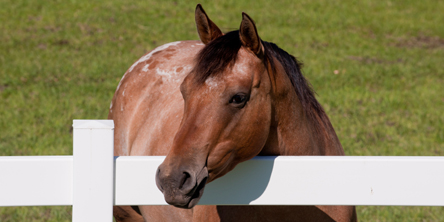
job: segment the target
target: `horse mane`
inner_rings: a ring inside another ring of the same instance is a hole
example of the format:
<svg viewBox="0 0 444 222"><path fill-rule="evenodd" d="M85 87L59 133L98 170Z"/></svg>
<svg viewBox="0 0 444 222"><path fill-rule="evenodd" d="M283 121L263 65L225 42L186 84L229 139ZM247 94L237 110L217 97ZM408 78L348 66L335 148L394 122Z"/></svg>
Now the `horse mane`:
<svg viewBox="0 0 444 222"><path fill-rule="evenodd" d="M317 133L324 132L326 128L330 128L331 124L324 110L315 97L315 93L311 85L302 74L301 69L303 64L294 57L279 47L275 44L270 42L261 41L265 49L264 56L264 62L267 68L269 64L273 71L277 70L273 58L277 59L281 64L290 80L300 101L305 114L310 121L314 123ZM196 65L191 72L194 76L197 83L203 84L208 77L217 75L234 65L236 61L238 53L242 45L239 36L239 31L237 30L228 33L212 41L201 50L195 59Z"/></svg>

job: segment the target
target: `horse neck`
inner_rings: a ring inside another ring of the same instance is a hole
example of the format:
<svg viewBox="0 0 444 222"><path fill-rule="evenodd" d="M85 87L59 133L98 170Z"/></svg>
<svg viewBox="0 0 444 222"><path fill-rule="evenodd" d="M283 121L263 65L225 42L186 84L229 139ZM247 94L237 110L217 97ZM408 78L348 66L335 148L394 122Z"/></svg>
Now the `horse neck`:
<svg viewBox="0 0 444 222"><path fill-rule="evenodd" d="M344 155L344 151L334 130L327 116L323 117L327 120L323 126L321 118L317 113L317 117L314 121L309 119L303 109L295 91L288 78L285 73L284 81L276 81L274 89L283 89L279 92L275 92L273 115L271 124L269 137L267 142L260 155ZM317 123L320 127L316 127ZM285 84L282 86L278 85Z"/></svg>

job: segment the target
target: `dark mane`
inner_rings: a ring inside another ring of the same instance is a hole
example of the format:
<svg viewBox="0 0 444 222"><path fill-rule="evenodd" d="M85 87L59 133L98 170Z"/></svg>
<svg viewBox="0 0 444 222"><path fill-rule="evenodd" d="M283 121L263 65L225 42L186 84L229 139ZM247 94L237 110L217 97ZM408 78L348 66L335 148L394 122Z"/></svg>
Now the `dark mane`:
<svg viewBox="0 0 444 222"><path fill-rule="evenodd" d="M302 65L296 58L280 48L276 44L264 41L261 41L265 49L264 56L265 66L269 65L274 72L276 68L273 58L277 59L283 67L291 82L300 101L306 116L314 123L322 123L320 124L315 124L317 132L322 132L321 128L329 128L330 124L327 115L315 97L315 93L312 88L310 83L306 80L301 71ZM202 83L211 76L218 75L235 64L238 52L242 46L239 37L239 31L232 31L212 41L201 50L195 59L196 65L191 72L195 75L195 79L198 83Z"/></svg>

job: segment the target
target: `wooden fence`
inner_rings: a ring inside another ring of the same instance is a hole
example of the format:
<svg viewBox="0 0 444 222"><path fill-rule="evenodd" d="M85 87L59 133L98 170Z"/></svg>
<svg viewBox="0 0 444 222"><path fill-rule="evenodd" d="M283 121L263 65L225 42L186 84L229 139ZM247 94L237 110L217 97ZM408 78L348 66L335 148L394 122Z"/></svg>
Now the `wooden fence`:
<svg viewBox="0 0 444 222"><path fill-rule="evenodd" d="M204 194L199 204L218 205L392 205L415 206L444 206L444 157L354 156L333 157L329 156L271 156L269 157L257 157L240 164L231 172L206 186ZM73 222L100 221L112 221L112 205L162 205L166 204L161 193L155 185L155 171L164 158L160 156L151 156L113 157L113 133L114 125L112 120L74 120L73 129L73 156L8 156L0 157L0 206L40 206L73 205Z"/></svg>

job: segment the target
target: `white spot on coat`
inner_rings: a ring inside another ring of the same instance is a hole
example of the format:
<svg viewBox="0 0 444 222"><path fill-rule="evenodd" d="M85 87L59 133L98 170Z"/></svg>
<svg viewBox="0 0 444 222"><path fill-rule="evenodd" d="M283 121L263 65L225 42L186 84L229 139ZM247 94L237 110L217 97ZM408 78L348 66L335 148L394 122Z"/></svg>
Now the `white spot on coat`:
<svg viewBox="0 0 444 222"><path fill-rule="evenodd" d="M131 72L139 63L144 62L151 58L151 56L155 53L166 49L172 46L178 45L182 41L176 41L178 42L174 42L166 44L165 44L156 48L146 55L142 57L129 68L128 72Z"/></svg>
<svg viewBox="0 0 444 222"><path fill-rule="evenodd" d="M182 73L187 72L190 70L191 70L192 66L175 66L165 70L158 68L156 69L156 73L160 76L161 76L167 79L168 80L179 80ZM178 68L182 68L178 73L177 70Z"/></svg>
<svg viewBox="0 0 444 222"><path fill-rule="evenodd" d="M163 45L156 48L146 55L145 55L142 57L131 66L125 73L122 77L117 87L116 92L118 91L120 87L122 82L127 74L133 70L139 63L147 61L153 54L159 51L161 51L170 47L170 46L174 46L179 44L182 41L178 41L176 42L168 43ZM144 67L142 71L146 72L148 69L148 65Z"/></svg>
<svg viewBox="0 0 444 222"><path fill-rule="evenodd" d="M218 85L216 80L212 77L207 79L206 79L205 83L209 88L211 91L214 87L215 89Z"/></svg>
<svg viewBox="0 0 444 222"><path fill-rule="evenodd" d="M174 74L173 71L170 71L162 70L158 68L156 70L158 75L164 76L168 78L172 78L170 77Z"/></svg>
<svg viewBox="0 0 444 222"><path fill-rule="evenodd" d="M150 64L146 64L143 68L142 70L143 72L147 72L148 70L148 68ZM140 76L140 73L139 74Z"/></svg>

